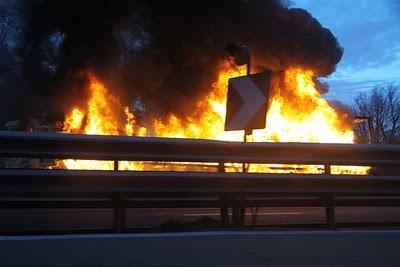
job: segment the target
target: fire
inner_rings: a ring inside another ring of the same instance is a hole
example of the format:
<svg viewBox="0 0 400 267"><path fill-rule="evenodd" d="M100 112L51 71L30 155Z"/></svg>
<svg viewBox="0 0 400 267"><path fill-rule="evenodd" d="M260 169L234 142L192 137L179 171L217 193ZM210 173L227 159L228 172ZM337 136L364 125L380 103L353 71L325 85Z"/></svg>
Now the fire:
<svg viewBox="0 0 400 267"><path fill-rule="evenodd" d="M170 114L167 121L155 120L154 124L154 131L156 136L165 137L180 137L197 138L222 140L241 141L243 140L243 131L227 132L224 131L224 127L226 111L227 91L227 86L229 78L245 75L247 69L230 66L232 65L225 61L222 66L217 80L211 86L211 90L201 101L197 102L191 115L181 118L176 114Z"/></svg>
<svg viewBox="0 0 400 267"><path fill-rule="evenodd" d="M196 103L191 114L184 116L172 113L165 119L153 118L149 126L145 127L140 126L136 119L134 112L128 107L124 107L118 99L110 93L104 84L90 72L88 74L90 95L85 107L73 107L64 122L64 132L105 135L151 136L166 137L180 137L243 141L243 131L224 132L224 126L226 101L227 97L227 86L229 78L245 75L245 68L234 67L229 62L223 62L217 79L211 86L211 90L203 99ZM312 71L298 68L292 68L279 75L275 75L272 80L272 90L268 113L266 119L266 128L261 130L254 130L251 139L255 142L307 142L330 143L354 143L353 126L334 109L329 104L316 89ZM261 172L286 172L318 173L323 172L323 166L307 166L267 164L251 164L248 171ZM115 167L114 162L106 161L80 160L62 160L58 166L70 169L93 169L110 170ZM368 172L369 167L341 166L332 166L332 173L341 173L364 174ZM142 163L121 161L117 168L121 170L140 170L146 167ZM240 171L241 165L230 164L227 171Z"/></svg>
<svg viewBox="0 0 400 267"><path fill-rule="evenodd" d="M128 107L124 107L117 98L112 95L107 89L90 71L87 75L89 80L89 87L90 95L85 108L74 107L70 113L65 119L63 132L70 133L78 133L102 135L119 135L123 134L130 135L142 136L146 134L146 129L142 127L137 126L134 114L130 111ZM58 167L65 167L69 169L109 170L114 169L114 161L78 160L68 159L58 163ZM141 163L122 161L118 163L118 168L122 170L135 169L141 169ZM125 117L125 127L121 127L123 114Z"/></svg>
<svg viewBox="0 0 400 267"><path fill-rule="evenodd" d="M275 92L267 118L267 129L261 131L258 135L264 136L265 140L279 142L307 142L330 143L353 143L354 136L351 124L344 125L342 120L339 119L337 113L329 104L326 100L322 98L316 89L312 79L313 75L313 71L303 71L300 69L290 69L285 72L284 87L275 88Z"/></svg>

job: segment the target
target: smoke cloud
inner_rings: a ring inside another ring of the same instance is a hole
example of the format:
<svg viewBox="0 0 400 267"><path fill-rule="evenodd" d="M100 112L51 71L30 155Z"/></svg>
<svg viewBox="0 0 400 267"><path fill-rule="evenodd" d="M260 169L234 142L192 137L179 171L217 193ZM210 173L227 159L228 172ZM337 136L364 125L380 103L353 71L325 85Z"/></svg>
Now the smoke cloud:
<svg viewBox="0 0 400 267"><path fill-rule="evenodd" d="M96 74L123 99L130 100L139 97L146 103L150 103L160 115L170 112L187 112L189 105L208 92L218 72L219 64L226 56L224 50L226 43L231 42L248 45L252 52L254 70L269 69L280 71L292 66L296 66L311 69L319 76L326 76L334 71L344 51L332 33L323 26L305 10L287 7L279 1L252 0L186 1L174 0L164 1L148 0L114 1L110 0L98 1L60 0L30 1L26 0L23 5L25 24L22 47L29 47L30 51L24 51L24 62L22 68L22 76L24 80L25 94L35 96L36 105L53 110L59 110L85 98L85 78L81 74L83 70L90 69ZM52 72L42 64L48 56L42 50L43 44L53 33L59 33L63 38L56 55L57 62L52 65Z"/></svg>

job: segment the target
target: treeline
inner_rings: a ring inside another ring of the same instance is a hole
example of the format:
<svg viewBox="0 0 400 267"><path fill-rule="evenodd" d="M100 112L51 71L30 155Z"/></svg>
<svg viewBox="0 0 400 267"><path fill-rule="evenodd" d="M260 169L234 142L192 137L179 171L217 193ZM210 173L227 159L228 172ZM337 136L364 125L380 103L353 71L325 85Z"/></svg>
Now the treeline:
<svg viewBox="0 0 400 267"><path fill-rule="evenodd" d="M374 87L370 92L361 93L354 98L354 105L352 109L355 116L366 116L365 121L356 124L355 130L356 136L356 141L360 143L387 144L400 144L400 87L392 84L392 85Z"/></svg>

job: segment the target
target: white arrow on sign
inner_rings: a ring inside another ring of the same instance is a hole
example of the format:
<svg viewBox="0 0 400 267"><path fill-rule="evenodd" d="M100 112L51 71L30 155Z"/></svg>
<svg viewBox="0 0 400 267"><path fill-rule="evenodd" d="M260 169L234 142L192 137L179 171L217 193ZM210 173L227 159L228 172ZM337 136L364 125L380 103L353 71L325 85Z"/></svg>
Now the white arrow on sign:
<svg viewBox="0 0 400 267"><path fill-rule="evenodd" d="M250 77L244 77L239 79L233 79L230 81L232 86L234 87L243 100L243 104L244 103L236 114L230 121L227 128L244 129L246 126L261 107L266 104L267 100L265 96L259 89Z"/></svg>

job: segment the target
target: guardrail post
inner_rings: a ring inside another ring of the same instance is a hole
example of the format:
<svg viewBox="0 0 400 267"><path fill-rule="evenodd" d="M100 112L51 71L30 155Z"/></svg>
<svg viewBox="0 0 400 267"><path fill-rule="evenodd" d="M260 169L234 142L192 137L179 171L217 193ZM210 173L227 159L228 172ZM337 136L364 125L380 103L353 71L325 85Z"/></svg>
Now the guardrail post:
<svg viewBox="0 0 400 267"><path fill-rule="evenodd" d="M236 202L232 207L232 225L234 226L238 226L239 224L239 209L236 205ZM235 202L237 201L233 201Z"/></svg>
<svg viewBox="0 0 400 267"><path fill-rule="evenodd" d="M329 164L325 164L324 167L324 173L327 174L331 174L331 165Z"/></svg>
<svg viewBox="0 0 400 267"><path fill-rule="evenodd" d="M224 195L220 195L219 199L220 205L221 222L222 226L228 226L229 224L229 209L228 204Z"/></svg>
<svg viewBox="0 0 400 267"><path fill-rule="evenodd" d="M226 200L224 196L220 196L220 211L221 223L224 227L229 225L229 209L227 205ZM219 162L218 169L219 172L225 172L225 167L224 162Z"/></svg>
<svg viewBox="0 0 400 267"><path fill-rule="evenodd" d="M218 169L219 172L225 172L225 167L224 162L219 162Z"/></svg>
<svg viewBox="0 0 400 267"><path fill-rule="evenodd" d="M244 201L244 197L242 196L236 197L238 196L232 196L232 225L235 226L242 226L244 225L245 213Z"/></svg>
<svg viewBox="0 0 400 267"><path fill-rule="evenodd" d="M228 226L229 224L229 218L228 211L228 207L224 206L220 208L221 216L221 222L222 226Z"/></svg>
<svg viewBox="0 0 400 267"><path fill-rule="evenodd" d="M240 197L240 201L239 218L239 222L240 226L244 226L245 222L245 217L246 213L245 215L246 210L245 203L245 197L243 196Z"/></svg>
<svg viewBox="0 0 400 267"><path fill-rule="evenodd" d="M334 229L336 228L335 221L335 211L334 198L332 197L328 197L326 200L326 205L325 209L326 213L326 220L327 224L330 229Z"/></svg>
<svg viewBox="0 0 400 267"><path fill-rule="evenodd" d="M114 162L114 171L118 171L119 169L119 162L120 161L116 160Z"/></svg>
<svg viewBox="0 0 400 267"><path fill-rule="evenodd" d="M229 225L229 209L226 202L225 197L221 196L220 199L220 211L221 223L224 227Z"/></svg>
<svg viewBox="0 0 400 267"><path fill-rule="evenodd" d="M257 215L259 208L260 207L250 207L251 214L252 218L252 227L254 228L257 224Z"/></svg>
<svg viewBox="0 0 400 267"><path fill-rule="evenodd" d="M121 207L123 203L123 198L119 196L120 197L115 197L113 200L113 231L116 233L120 233L125 230L126 216L126 209L125 207Z"/></svg>

